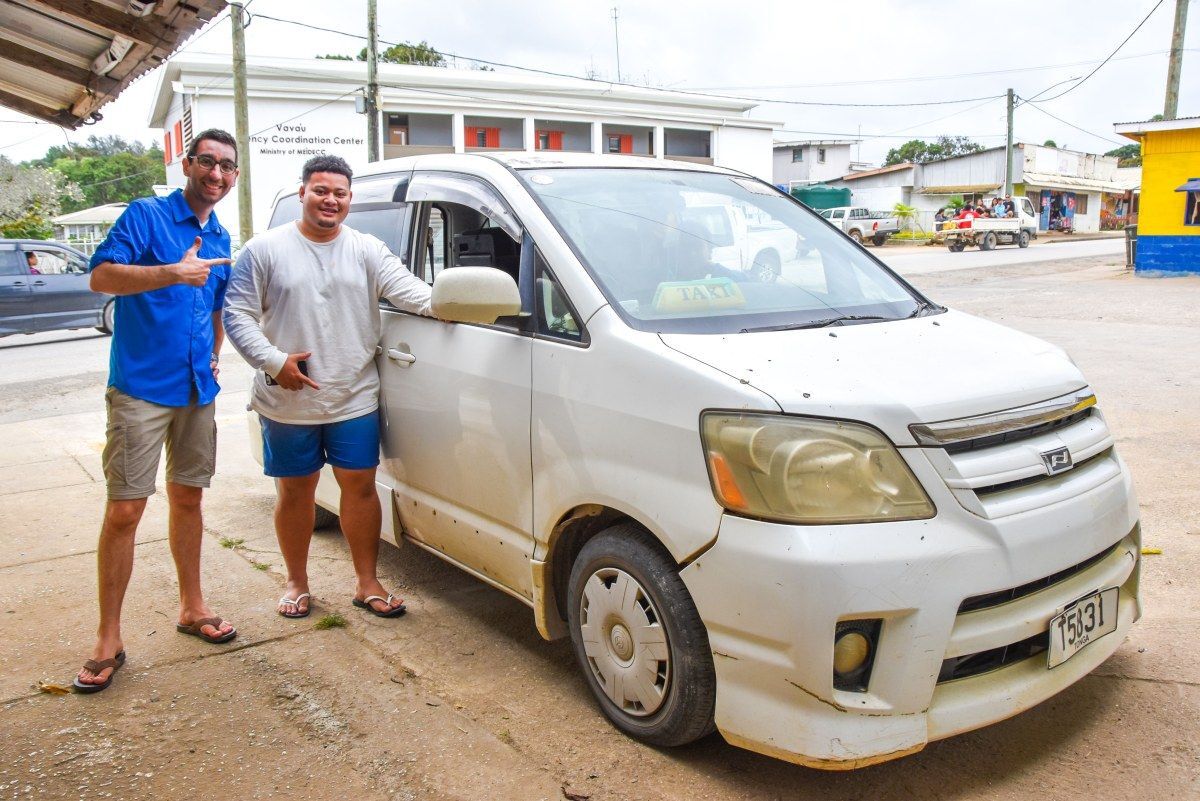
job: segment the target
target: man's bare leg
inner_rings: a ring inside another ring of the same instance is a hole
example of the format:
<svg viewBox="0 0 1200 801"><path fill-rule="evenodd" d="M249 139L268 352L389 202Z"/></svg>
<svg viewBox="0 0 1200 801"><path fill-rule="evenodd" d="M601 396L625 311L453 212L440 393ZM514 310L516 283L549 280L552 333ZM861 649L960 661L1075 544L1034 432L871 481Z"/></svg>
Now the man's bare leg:
<svg viewBox="0 0 1200 801"><path fill-rule="evenodd" d="M97 550L99 603L100 618L96 643L91 653L90 659L100 661L111 658L123 649L120 622L123 599L133 570L134 544L138 524L143 513L147 498L130 500L108 500ZM106 667L97 674L83 667L77 675L81 683L103 684L114 670Z"/></svg>
<svg viewBox="0 0 1200 801"><path fill-rule="evenodd" d="M201 587L200 572L201 550L203 530L201 504L203 490L198 487L188 486L167 481L167 492L169 507L169 542L177 573L180 593L180 605L179 624L190 625L197 620L215 616L204 600ZM202 626L201 631L210 637L228 634L234 627L227 622L223 622L219 629L210 625Z"/></svg>
<svg viewBox="0 0 1200 801"><path fill-rule="evenodd" d="M294 599L310 591L307 570L307 562L315 518L315 491L319 478L319 471L308 475L276 479L277 489L277 501L274 518L277 537L287 572L287 586L285 597ZM309 610L309 599L305 598L295 605L280 603L278 610L281 614L303 614Z"/></svg>
<svg viewBox="0 0 1200 801"><path fill-rule="evenodd" d="M334 467L333 471L341 490L340 514L341 526L350 549L357 580L355 598L362 600L370 596L388 597L389 593L377 579L377 566L381 526L381 509L375 485L376 468L352 470ZM376 611L387 612L389 605L381 601L372 601L371 605ZM393 599L390 608L400 607L403 602L399 599Z"/></svg>

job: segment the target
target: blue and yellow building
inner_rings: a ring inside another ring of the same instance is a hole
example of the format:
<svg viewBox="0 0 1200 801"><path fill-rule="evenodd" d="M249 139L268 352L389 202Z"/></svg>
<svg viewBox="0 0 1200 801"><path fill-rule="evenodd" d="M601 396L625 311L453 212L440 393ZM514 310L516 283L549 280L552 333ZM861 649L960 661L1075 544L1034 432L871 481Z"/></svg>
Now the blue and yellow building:
<svg viewBox="0 0 1200 801"><path fill-rule="evenodd" d="M1115 132L1140 143L1142 148L1142 179L1135 269L1139 272L1190 273L1200 274L1200 116L1180 119L1115 124Z"/></svg>

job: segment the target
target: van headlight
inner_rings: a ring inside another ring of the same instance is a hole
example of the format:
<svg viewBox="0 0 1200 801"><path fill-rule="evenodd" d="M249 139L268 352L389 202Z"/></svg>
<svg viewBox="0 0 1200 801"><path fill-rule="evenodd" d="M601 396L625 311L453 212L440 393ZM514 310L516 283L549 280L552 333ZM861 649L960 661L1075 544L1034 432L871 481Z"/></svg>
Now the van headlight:
<svg viewBox="0 0 1200 801"><path fill-rule="evenodd" d="M789 416L706 411L701 418L702 439L715 496L726 509L741 514L781 522L810 524L857 523L931 518L936 512L926 493L890 441L877 430L856 422Z"/></svg>

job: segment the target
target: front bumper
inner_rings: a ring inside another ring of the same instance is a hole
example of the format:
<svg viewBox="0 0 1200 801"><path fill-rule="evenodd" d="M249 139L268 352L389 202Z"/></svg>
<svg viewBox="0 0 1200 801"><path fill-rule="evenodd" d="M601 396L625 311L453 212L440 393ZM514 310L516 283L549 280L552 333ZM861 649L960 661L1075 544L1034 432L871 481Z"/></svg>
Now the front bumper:
<svg viewBox="0 0 1200 801"><path fill-rule="evenodd" d="M1032 707L1083 677L1114 652L1140 613L1139 589L1140 543L1136 499L1125 467L1111 481L1075 498L997 520L980 519L943 498L937 518L890 524L800 527L725 516L715 545L681 572L708 630L717 677L716 726L730 743L790 761L827 769L852 769L919 751L926 743L996 722ZM1117 631L1094 641L1062 665L1049 671L1044 652L963 678L939 681L946 660L1014 645L1046 631L1050 617L1091 590L1120 586ZM883 620L867 692L835 690L832 670L835 627L840 620L867 618ZM1028 585L1105 554L1073 574L1016 599L975 611L958 612L964 599Z"/></svg>

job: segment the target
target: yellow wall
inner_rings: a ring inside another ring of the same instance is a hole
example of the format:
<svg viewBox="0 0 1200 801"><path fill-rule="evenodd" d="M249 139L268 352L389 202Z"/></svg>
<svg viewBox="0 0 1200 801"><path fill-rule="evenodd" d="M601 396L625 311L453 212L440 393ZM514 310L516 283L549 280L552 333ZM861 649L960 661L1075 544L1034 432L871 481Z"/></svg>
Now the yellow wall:
<svg viewBox="0 0 1200 801"><path fill-rule="evenodd" d="M1191 178L1200 178L1200 128L1173 131L1145 132L1142 139L1143 162L1140 207L1138 222L1139 235L1158 236L1200 235L1200 226L1185 226L1184 219L1186 204L1186 193L1173 191Z"/></svg>

